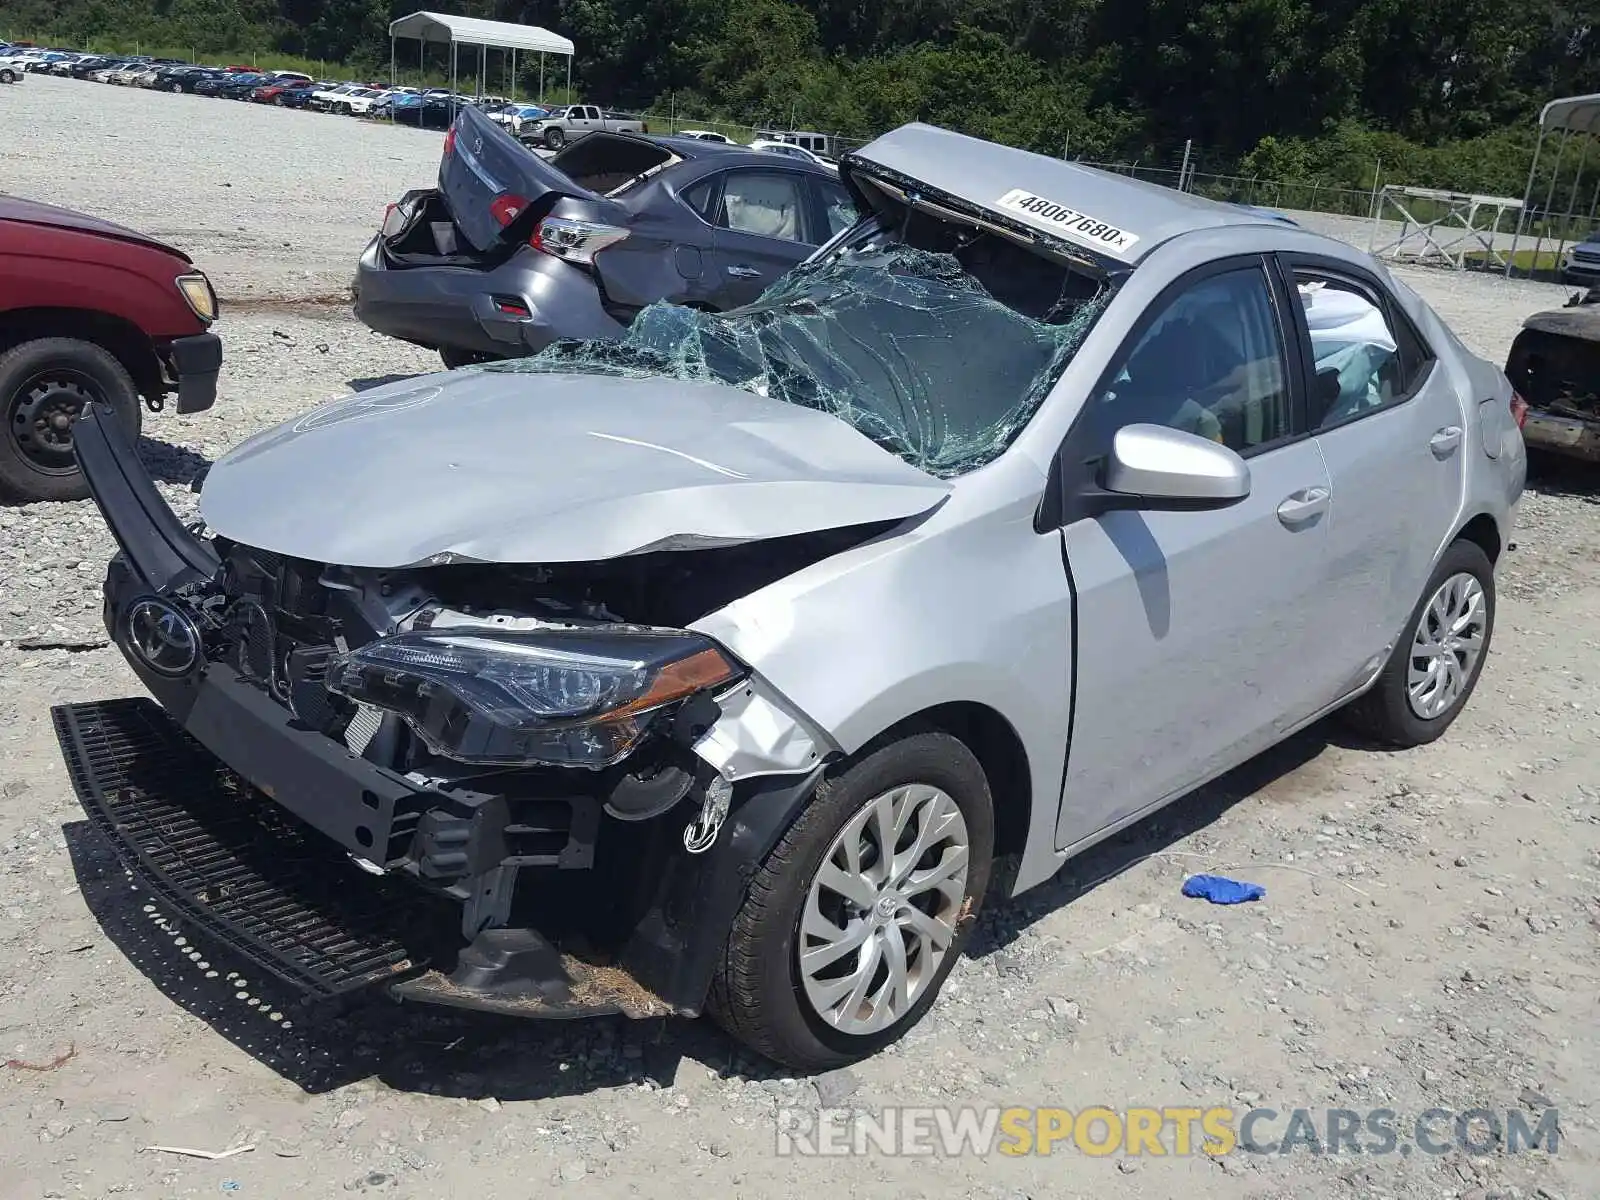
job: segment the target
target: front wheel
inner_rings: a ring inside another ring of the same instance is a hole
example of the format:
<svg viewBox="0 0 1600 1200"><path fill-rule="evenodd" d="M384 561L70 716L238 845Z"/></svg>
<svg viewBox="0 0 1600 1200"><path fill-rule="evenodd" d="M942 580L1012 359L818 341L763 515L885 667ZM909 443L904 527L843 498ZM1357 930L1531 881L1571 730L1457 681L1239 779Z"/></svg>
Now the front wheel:
<svg viewBox="0 0 1600 1200"><path fill-rule="evenodd" d="M565 144L565 136L564 131L558 128L545 129L542 136L545 146L552 150L558 150Z"/></svg>
<svg viewBox="0 0 1600 1200"><path fill-rule="evenodd" d="M1481 674L1493 632L1496 594L1493 567L1480 545L1459 539L1448 548L1433 572L1405 630L1374 686L1344 711L1351 724L1374 739L1398 747L1414 747L1434 741L1446 731L1465 706Z"/></svg>
<svg viewBox="0 0 1600 1200"><path fill-rule="evenodd" d="M14 71L9 68L0 68L0 83L9 84L16 82L17 77Z"/></svg>
<svg viewBox="0 0 1600 1200"><path fill-rule="evenodd" d="M106 403L121 417L130 436L137 437L143 415L136 387L120 361L94 343L68 338L44 338L20 344L0 357L0 409L6 426L0 440L0 490L7 498L27 502L83 499L90 493L73 454L72 425L87 403Z"/></svg>
<svg viewBox="0 0 1600 1200"><path fill-rule="evenodd" d="M824 782L753 878L713 978L709 1009L730 1034L767 1057L798 1071L823 1071L867 1057L900 1037L925 1014L960 954L987 887L993 850L993 807L987 780L976 758L962 742L946 733L930 730L883 743L839 775Z"/></svg>
<svg viewBox="0 0 1600 1200"><path fill-rule="evenodd" d="M175 94L181 94L184 90L181 83L173 82L168 89Z"/></svg>

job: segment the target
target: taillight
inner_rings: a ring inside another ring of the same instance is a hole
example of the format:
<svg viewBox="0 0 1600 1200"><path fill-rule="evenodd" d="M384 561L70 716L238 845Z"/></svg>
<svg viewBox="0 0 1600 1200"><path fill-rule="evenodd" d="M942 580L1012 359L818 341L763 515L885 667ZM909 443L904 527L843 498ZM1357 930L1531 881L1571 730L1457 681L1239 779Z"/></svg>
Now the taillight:
<svg viewBox="0 0 1600 1200"><path fill-rule="evenodd" d="M443 156L449 156L453 151L456 138L456 128L452 125L447 132L443 145Z"/></svg>
<svg viewBox="0 0 1600 1200"><path fill-rule="evenodd" d="M1513 390L1510 402L1510 408L1511 414L1519 430L1524 428L1529 409L1528 404L1519 393Z"/></svg>
<svg viewBox="0 0 1600 1200"><path fill-rule="evenodd" d="M524 197L510 193L502 193L494 198L490 205L491 214L502 228L511 225L528 206L529 201Z"/></svg>
<svg viewBox="0 0 1600 1200"><path fill-rule="evenodd" d="M392 203L387 206L381 228L381 235L386 238L392 238L398 235L404 227L406 215L399 204Z"/></svg>
<svg viewBox="0 0 1600 1200"><path fill-rule="evenodd" d="M588 265L593 263L595 255L602 250L627 238L630 231L601 223L546 216L535 228L529 243L536 249L566 261Z"/></svg>

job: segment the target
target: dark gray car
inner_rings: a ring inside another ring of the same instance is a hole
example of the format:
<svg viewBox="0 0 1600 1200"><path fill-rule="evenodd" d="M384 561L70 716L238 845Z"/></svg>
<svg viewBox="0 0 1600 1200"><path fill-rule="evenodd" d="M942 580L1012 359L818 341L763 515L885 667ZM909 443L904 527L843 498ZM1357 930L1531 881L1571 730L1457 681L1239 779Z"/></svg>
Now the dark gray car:
<svg viewBox="0 0 1600 1200"><path fill-rule="evenodd" d="M857 219L854 203L835 175L823 167L696 139L599 132L590 134L547 161L525 148L475 108L466 108L446 135L438 188L409 192L387 213L383 227L361 254L355 286L355 315L374 330L439 351L447 366L530 354L563 337L619 337L642 307L664 300L710 310L727 310L752 302L775 280Z"/></svg>

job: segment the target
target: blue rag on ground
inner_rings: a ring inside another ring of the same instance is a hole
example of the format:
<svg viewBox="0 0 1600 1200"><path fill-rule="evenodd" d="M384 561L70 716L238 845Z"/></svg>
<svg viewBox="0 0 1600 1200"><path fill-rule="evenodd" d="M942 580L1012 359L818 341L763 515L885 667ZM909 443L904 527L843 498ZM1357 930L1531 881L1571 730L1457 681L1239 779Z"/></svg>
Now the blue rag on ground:
<svg viewBox="0 0 1600 1200"><path fill-rule="evenodd" d="M1239 881L1216 875L1201 874L1189 877L1183 884L1182 892L1185 897L1205 899L1214 904L1230 905L1262 899L1266 894L1265 888L1257 884Z"/></svg>

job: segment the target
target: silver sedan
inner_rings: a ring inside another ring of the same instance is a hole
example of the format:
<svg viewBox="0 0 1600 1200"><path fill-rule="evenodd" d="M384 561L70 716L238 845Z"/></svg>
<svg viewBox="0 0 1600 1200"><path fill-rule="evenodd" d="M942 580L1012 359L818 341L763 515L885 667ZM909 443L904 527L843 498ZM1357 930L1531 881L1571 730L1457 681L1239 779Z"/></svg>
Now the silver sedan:
<svg viewBox="0 0 1600 1200"><path fill-rule="evenodd" d="M800 1069L822 1069L873 1053L921 1018L962 950L1000 855L1015 856L1012 893L1044 883L1072 856L1335 710L1392 746L1440 738L1474 691L1495 629L1495 568L1509 544L1526 461L1505 376L1467 351L1430 308L1368 256L1275 218L913 124L844 158L840 175L863 217L747 307L723 314L650 306L619 341L559 344L534 357L407 381L336 401L239 447L205 479L203 542L129 491L138 461L103 466L100 434L78 437L88 476L125 549L107 584L107 619L138 675L195 738L373 873L430 890L459 907L459 958L391 987L405 998L536 1014L710 1012L756 1050ZM551 948L584 922L612 964L603 980ZM92 746L65 742L98 796L127 796L128 781L93 775ZM380 885L350 870L349 893Z"/></svg>

